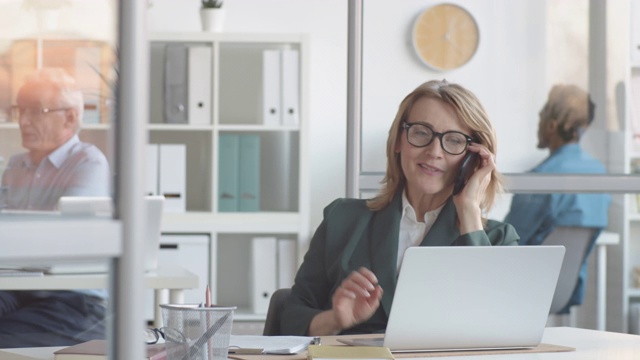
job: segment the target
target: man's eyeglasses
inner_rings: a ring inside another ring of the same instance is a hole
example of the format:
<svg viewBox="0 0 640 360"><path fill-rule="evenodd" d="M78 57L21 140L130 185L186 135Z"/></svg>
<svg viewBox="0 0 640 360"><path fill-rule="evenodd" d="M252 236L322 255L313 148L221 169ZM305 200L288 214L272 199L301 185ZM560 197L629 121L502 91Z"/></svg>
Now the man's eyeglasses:
<svg viewBox="0 0 640 360"><path fill-rule="evenodd" d="M64 111L71 109L70 107L54 108L30 107L11 106L11 114L12 120L16 121L20 119L21 117L26 116L30 118L39 118L49 113L55 112Z"/></svg>
<svg viewBox="0 0 640 360"><path fill-rule="evenodd" d="M403 122L401 126L406 132L407 141L413 146L418 147L425 147L432 143L437 136L440 140L440 145L444 151L452 155L459 155L466 151L467 147L474 139L471 137L461 132L455 131L449 131L442 133L436 132L427 125L419 123L411 123Z"/></svg>

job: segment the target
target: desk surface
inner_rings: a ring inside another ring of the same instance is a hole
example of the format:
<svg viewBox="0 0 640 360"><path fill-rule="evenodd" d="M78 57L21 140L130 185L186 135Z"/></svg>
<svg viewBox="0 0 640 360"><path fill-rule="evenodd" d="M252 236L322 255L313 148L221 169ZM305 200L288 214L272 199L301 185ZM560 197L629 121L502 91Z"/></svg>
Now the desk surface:
<svg viewBox="0 0 640 360"><path fill-rule="evenodd" d="M0 277L0 289L5 290L56 290L79 289L107 288L108 284L108 276L104 273L96 274L75 274L55 275L8 277ZM198 287L198 277L191 272L181 267L175 266L163 266L154 271L145 273L144 277L145 287L152 289L186 289Z"/></svg>
<svg viewBox="0 0 640 360"><path fill-rule="evenodd" d="M542 341L543 343L573 347L577 351L567 352L544 353L482 356L481 359L502 360L526 359L547 360L557 359L562 360L630 360L640 358L640 336L618 333L584 329L567 327L553 327L545 329ZM471 356L458 356L454 357L446 357L446 360L472 360L481 357Z"/></svg>
<svg viewBox="0 0 640 360"><path fill-rule="evenodd" d="M517 359L546 360L560 359L577 360L634 360L639 358L640 350L640 336L610 332L564 327L545 329L543 339L544 343L574 347L577 351L569 352L545 353L504 355L443 357L447 360L471 360L478 359L513 360ZM9 349L0 350L0 359L14 360L53 360L53 351L60 349L59 347L51 348ZM263 357L268 360L267 356Z"/></svg>

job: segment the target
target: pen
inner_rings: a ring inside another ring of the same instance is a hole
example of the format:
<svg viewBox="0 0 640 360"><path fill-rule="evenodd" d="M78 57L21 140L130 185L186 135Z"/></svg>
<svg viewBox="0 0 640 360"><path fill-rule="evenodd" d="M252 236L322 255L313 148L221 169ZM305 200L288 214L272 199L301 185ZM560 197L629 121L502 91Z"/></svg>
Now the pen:
<svg viewBox="0 0 640 360"><path fill-rule="evenodd" d="M207 308L211 307L211 293L209 284L207 284L205 296L205 305ZM209 329L211 321L210 315L207 311L206 318L206 323L207 329ZM212 354L213 349L211 343L210 345L209 343L207 348L209 356Z"/></svg>

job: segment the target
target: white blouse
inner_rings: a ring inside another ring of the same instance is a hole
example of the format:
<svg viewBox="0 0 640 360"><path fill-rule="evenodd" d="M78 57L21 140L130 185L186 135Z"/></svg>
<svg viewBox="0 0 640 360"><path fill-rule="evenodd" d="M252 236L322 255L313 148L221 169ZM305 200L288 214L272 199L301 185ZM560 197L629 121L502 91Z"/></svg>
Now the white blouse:
<svg viewBox="0 0 640 360"><path fill-rule="evenodd" d="M418 246L421 242L426 234L431 228L443 207L444 204L438 208L429 212L425 213L423 221L419 221L417 220L415 211L409 202L405 192L402 193L402 200L403 210L400 224L398 245L397 268L399 274L405 250L409 247L414 246Z"/></svg>

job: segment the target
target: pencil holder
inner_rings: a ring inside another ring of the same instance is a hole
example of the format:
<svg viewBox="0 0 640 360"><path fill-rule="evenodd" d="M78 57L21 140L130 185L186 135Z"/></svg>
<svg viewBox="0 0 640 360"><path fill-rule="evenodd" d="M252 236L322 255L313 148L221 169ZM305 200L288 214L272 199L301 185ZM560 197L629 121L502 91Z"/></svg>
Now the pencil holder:
<svg viewBox="0 0 640 360"><path fill-rule="evenodd" d="M228 348L232 325L234 311L237 307L203 307L196 305L183 305L161 304L164 327L162 329L165 335L167 354L167 360L222 360L227 359Z"/></svg>

